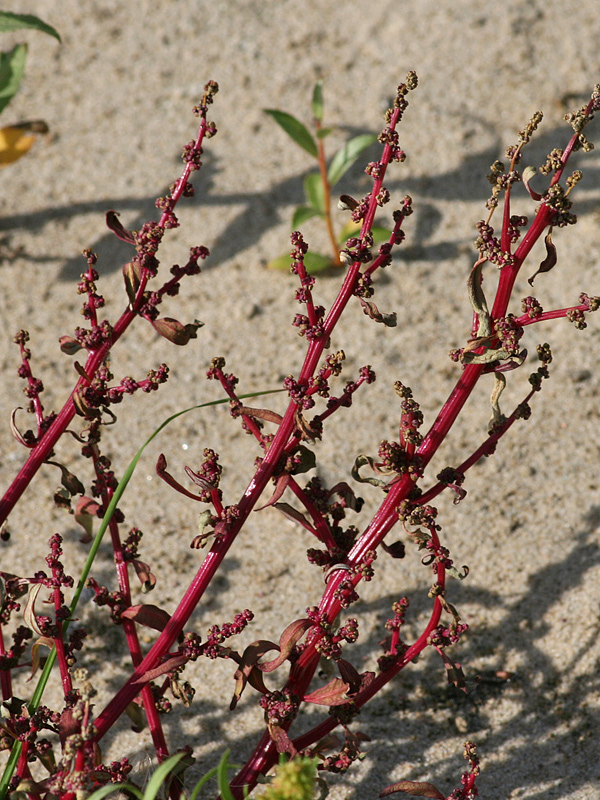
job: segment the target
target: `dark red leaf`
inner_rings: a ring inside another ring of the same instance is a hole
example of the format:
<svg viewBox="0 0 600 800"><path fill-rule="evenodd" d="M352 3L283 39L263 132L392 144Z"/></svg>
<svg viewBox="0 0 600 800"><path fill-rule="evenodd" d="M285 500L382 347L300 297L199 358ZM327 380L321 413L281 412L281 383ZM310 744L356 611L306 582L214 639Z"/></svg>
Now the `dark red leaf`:
<svg viewBox="0 0 600 800"><path fill-rule="evenodd" d="M170 615L167 612L153 604L140 604L142 605L132 606L125 610L121 616L156 630L163 631L170 619Z"/></svg>
<svg viewBox="0 0 600 800"><path fill-rule="evenodd" d="M310 619L299 619L290 624L281 635L279 643L280 654L273 660L265 663L259 664L258 667L262 672L270 672L274 670L284 662L289 656L295 644L301 639L304 634L313 624Z"/></svg>
<svg viewBox="0 0 600 800"><path fill-rule="evenodd" d="M341 658L337 662L338 669L341 677L349 686L349 694L355 694L361 687L361 676L351 663Z"/></svg>
<svg viewBox="0 0 600 800"><path fill-rule="evenodd" d="M119 220L119 214L113 210L111 210L106 213L106 223L110 230L121 240L131 244L135 244L135 239L132 233L123 227L123 226Z"/></svg>
<svg viewBox="0 0 600 800"><path fill-rule="evenodd" d="M146 672L132 683L137 685L146 683L158 677L187 663L188 657L184 655L178 655L170 658L155 668Z"/></svg>
<svg viewBox="0 0 600 800"><path fill-rule="evenodd" d="M289 753L293 758L297 753L292 742L287 733L284 729L277 725L272 724L268 726L270 736L275 743L276 747L278 753Z"/></svg>

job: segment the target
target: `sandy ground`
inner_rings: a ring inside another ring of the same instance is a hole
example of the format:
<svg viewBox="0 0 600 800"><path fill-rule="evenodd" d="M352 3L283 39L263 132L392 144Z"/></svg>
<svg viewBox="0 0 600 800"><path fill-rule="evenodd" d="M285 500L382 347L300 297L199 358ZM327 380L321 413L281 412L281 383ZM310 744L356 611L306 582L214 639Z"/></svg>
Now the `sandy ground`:
<svg viewBox="0 0 600 800"><path fill-rule="evenodd" d="M378 283L376 301L384 311L398 311L399 327L384 330L352 307L332 343L348 353L348 373L371 362L379 378L345 415L335 416L319 449L320 473L329 482L347 479L356 453L372 452L398 428L398 404L391 387L397 378L411 386L429 424L458 376L446 353L466 340L471 321L465 281L473 256L474 223L484 215L488 168L538 107L546 118L528 157L533 164L568 140L564 111L580 105L600 76L598 3L530 0L341 3L328 0L266 2L14 0L11 10L39 14L59 30L63 44L35 32L4 37L3 49L22 39L30 44L26 79L2 122L43 117L52 132L31 154L3 172L0 289L1 429L0 486L7 486L24 459L9 432L9 410L23 402L12 335L23 326L30 330L34 369L44 381L46 407L59 409L75 376L70 358L59 352L56 340L80 323L76 282L84 263L79 254L88 245L99 254L100 287L113 319L125 305L120 267L131 251L104 228L104 211L115 208L128 228L155 216L153 201L178 177L180 148L195 134L191 110L209 77L222 87L212 114L220 133L209 143L196 199L180 209L181 227L164 242L162 264L182 261L190 245L206 244L213 252L201 276L189 282L165 313L206 323L197 340L181 351L139 324L113 354L114 375L141 375L164 360L171 366L171 380L158 394L121 405L118 425L104 443L119 474L153 428L171 412L220 396L202 377L212 356L225 355L244 392L274 387L300 366L304 343L289 324L297 309L292 275L267 272L265 262L287 250L291 211L302 199L302 179L312 165L262 111L266 106L288 110L309 122L311 87L324 78L327 121L340 127L330 141L338 144L351 134L377 131L398 82L413 68L421 79L400 132L408 162L394 169L387 186L397 200L410 192L416 208L402 252ZM455 654L469 677L502 669L516 673L509 684L483 683L467 697L447 688L440 659L426 656L365 710L356 725L372 738L366 759L345 776L332 778L332 797L367 800L396 779L432 780L447 793L459 783L464 738L477 741L482 759L481 797L500 800L600 798L598 644L600 585L598 447L600 321L593 317L585 333L562 321L527 335L530 349L540 339L553 345L552 377L534 403L533 419L514 428L495 456L471 471L465 502L439 501L444 537L458 564L470 565L468 580L450 586L450 597L472 628ZM257 451L223 410L212 409L185 416L148 449L123 506L129 523L147 532L142 554L160 577L153 601L171 610L196 569L199 555L189 549L198 509L153 478L153 461L162 450L175 473L199 463L204 446L222 455L226 501L235 503L246 486ZM240 639L274 638L320 596L322 577L306 563L307 536L270 509L255 515L192 621L199 632L249 606L256 620ZM198 692L192 707L167 717L166 728L175 746L193 745L199 774L216 763L226 745L241 763L256 740L262 716L254 697L245 698L234 715L226 711L232 688L231 663L201 662L190 671ZM600 295L598 244L599 151L576 159L586 176L576 194L577 227L556 232L560 269L539 278L535 292L546 309L575 303L581 291ZM48 535L59 530L66 539L69 569L75 572L86 556L71 519L52 509L51 497L59 473L48 467L36 480L11 518L12 539L2 546L1 569L25 575L42 566ZM426 612L430 577L412 550L403 562L380 558L377 575L354 610L363 625L353 662L371 669L391 602L404 594L412 597L411 636ZM87 607L82 614L95 637L84 658L99 692L98 709L123 681L128 663L114 630ZM487 384L469 406L435 466L459 463L483 438L489 412ZM148 732L135 736L123 719L105 744L105 758L150 752ZM508 410L526 393L526 368L510 375L505 405ZM357 166L339 185L340 192L362 194L367 180ZM319 279L316 295L326 307L336 295L337 276ZM106 546L98 561L97 579L111 581L111 554ZM365 487L364 525L380 500L375 488ZM319 227L307 224L304 233L317 250L327 245ZM60 443L59 456L69 465L77 462L72 439ZM517 286L517 299L530 293L524 276Z"/></svg>

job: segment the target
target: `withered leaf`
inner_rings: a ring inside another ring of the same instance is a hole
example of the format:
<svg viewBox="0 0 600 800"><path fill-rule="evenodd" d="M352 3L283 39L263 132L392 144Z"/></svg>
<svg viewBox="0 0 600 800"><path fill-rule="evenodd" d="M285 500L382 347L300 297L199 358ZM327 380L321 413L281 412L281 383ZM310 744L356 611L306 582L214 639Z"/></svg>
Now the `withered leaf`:
<svg viewBox="0 0 600 800"><path fill-rule="evenodd" d="M385 797L391 794L398 792L429 798L433 798L433 800L445 800L445 796L432 783L420 782L405 780L387 787L380 793L379 797Z"/></svg>
<svg viewBox="0 0 600 800"><path fill-rule="evenodd" d="M389 313L381 313L374 302L365 300L359 297L364 314L379 323L381 323L388 327L395 327L397 324L397 315L395 312Z"/></svg>
<svg viewBox="0 0 600 800"><path fill-rule="evenodd" d="M556 248L551 239L552 229L550 229L544 240L546 248L546 257L541 263L537 271L528 279L528 283L532 286L535 278L538 274L548 272L554 267L557 262L557 252Z"/></svg>

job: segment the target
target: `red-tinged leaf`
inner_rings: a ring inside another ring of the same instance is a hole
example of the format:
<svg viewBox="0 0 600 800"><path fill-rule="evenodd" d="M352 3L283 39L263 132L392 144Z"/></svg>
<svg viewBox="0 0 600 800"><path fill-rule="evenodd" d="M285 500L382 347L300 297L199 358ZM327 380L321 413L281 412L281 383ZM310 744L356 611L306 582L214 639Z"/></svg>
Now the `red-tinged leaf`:
<svg viewBox="0 0 600 800"><path fill-rule="evenodd" d="M132 606L125 610L121 616L158 631L163 631L170 619L170 616L167 612L153 604L140 604L142 605Z"/></svg>
<svg viewBox="0 0 600 800"><path fill-rule="evenodd" d="M239 662L239 665L234 674L234 678L236 682L233 696L230 705L230 710L234 710L249 679L252 670L255 669L259 658L266 652L279 649L275 643L267 640L258 640L250 645L245 649Z"/></svg>
<svg viewBox="0 0 600 800"><path fill-rule="evenodd" d="M63 748L68 737L72 735L80 733L81 725L81 721L75 718L73 707L63 709L60 718L58 728L60 742Z"/></svg>
<svg viewBox="0 0 600 800"><path fill-rule="evenodd" d="M274 506L283 495L290 481L291 476L287 473L284 473L277 478L275 488L271 498L262 506L254 510L259 511L270 506Z"/></svg>
<svg viewBox="0 0 600 800"><path fill-rule="evenodd" d="M262 694L266 694L268 691L263 679L262 674L256 664L251 670L247 677L247 681L250 686Z"/></svg>
<svg viewBox="0 0 600 800"><path fill-rule="evenodd" d="M288 113L273 109L264 109L274 120L294 141L314 158L318 158L318 151L317 146L312 135L303 123Z"/></svg>
<svg viewBox="0 0 600 800"><path fill-rule="evenodd" d="M279 726L271 723L268 727L271 738L274 742L278 753L289 753L292 758L298 753L297 752L289 736L285 730Z"/></svg>
<svg viewBox="0 0 600 800"><path fill-rule="evenodd" d="M84 528L85 534L80 540L83 543L89 543L93 535L93 523L98 511L102 507L93 499L83 495L78 501L75 508L74 517L76 522Z"/></svg>
<svg viewBox="0 0 600 800"><path fill-rule="evenodd" d="M135 244L135 238L131 232L124 228L119 219L119 214L113 210L109 210L106 214L106 223L110 230L121 240L130 244Z"/></svg>
<svg viewBox="0 0 600 800"><path fill-rule="evenodd" d="M64 335L59 338L59 345L62 352L68 355L73 355L83 349L81 344L73 337L68 335Z"/></svg>
<svg viewBox="0 0 600 800"><path fill-rule="evenodd" d="M544 240L546 248L546 258L541 263L537 271L528 279L528 283L532 286L535 278L538 274L548 272L554 267L557 262L557 253L556 246L553 244L551 236L552 231L550 230L547 234Z"/></svg>
<svg viewBox="0 0 600 800"><path fill-rule="evenodd" d="M275 503L274 507L278 509L289 520L297 522L314 535L316 535L316 532L314 528L302 513L287 503L280 502L282 503Z"/></svg>
<svg viewBox="0 0 600 800"><path fill-rule="evenodd" d="M184 655L178 655L170 658L155 668L146 672L132 683L136 685L144 684L155 679L160 676L183 665L188 662L188 657Z"/></svg>
<svg viewBox="0 0 600 800"><path fill-rule="evenodd" d="M445 800L445 796L432 784L424 782L419 782L404 780L387 787L380 793L379 797L384 797L397 792L401 792L416 796L431 798L434 800Z"/></svg>
<svg viewBox="0 0 600 800"><path fill-rule="evenodd" d="M345 704L349 700L348 695L349 685L344 681L339 678L335 678L324 686L303 697L305 702L328 706L333 706Z"/></svg>
<svg viewBox="0 0 600 800"><path fill-rule="evenodd" d="M198 486L204 491L212 491L217 487L201 475L193 471L189 466L185 466L184 469L189 478ZM157 472L158 470L158 463L157 465ZM165 462L165 468L166 466L166 460ZM164 460L164 455L162 457Z"/></svg>
<svg viewBox="0 0 600 800"><path fill-rule="evenodd" d="M133 560L132 564L139 580L142 584L142 592L147 593L151 591L156 584L156 578L152 572L148 564L139 560Z"/></svg>
<svg viewBox="0 0 600 800"><path fill-rule="evenodd" d="M48 637L42 636L37 639L32 646L31 652L32 654L32 671L31 675L28 679L27 682L31 681L39 668L40 664L40 658L39 647L44 646L51 650L54 648L54 641Z"/></svg>
<svg viewBox="0 0 600 800"><path fill-rule="evenodd" d="M310 619L299 619L290 624L282 633L279 642L280 654L274 660L257 665L262 672L270 672L274 670L284 662L289 656L296 643L301 639L304 634L313 624Z"/></svg>
<svg viewBox="0 0 600 800"><path fill-rule="evenodd" d="M153 327L159 335L171 342L179 346L185 346L193 338L197 338L197 329L204 324L197 321L194 323L185 325L173 318L165 317L150 321Z"/></svg>
<svg viewBox="0 0 600 800"><path fill-rule="evenodd" d="M35 611L35 602L40 591L44 588L43 584L39 583L31 586L26 604L23 613L25 625L35 631L38 635L43 637L44 635L37 622Z"/></svg>

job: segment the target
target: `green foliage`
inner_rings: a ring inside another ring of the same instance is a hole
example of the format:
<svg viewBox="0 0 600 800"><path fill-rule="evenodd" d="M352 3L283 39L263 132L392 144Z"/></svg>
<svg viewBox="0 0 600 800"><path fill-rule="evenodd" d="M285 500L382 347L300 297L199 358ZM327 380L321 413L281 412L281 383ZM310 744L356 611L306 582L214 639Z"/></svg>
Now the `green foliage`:
<svg viewBox="0 0 600 800"><path fill-rule="evenodd" d="M305 264L308 274L316 274L332 267L341 267L339 252L344 247L347 240L361 226L356 224L351 234L346 232L346 227L339 236L335 234L331 217L331 190L341 179L362 153L378 139L373 134L362 134L349 140L335 153L327 167L323 141L334 129L322 126L324 109L322 81L318 81L313 90L311 106L312 110L314 134L299 120L291 114L273 109L264 109L286 133L297 144L316 160L319 170L306 176L303 183L305 203L296 208L292 217L292 230L298 230L309 219L318 217L326 223L333 255L327 256L310 252L306 254ZM269 262L269 268L281 270L289 270L290 262L289 256L285 254ZM386 234L380 241L389 238L389 230Z"/></svg>
<svg viewBox="0 0 600 800"><path fill-rule="evenodd" d="M18 91L23 77L27 52L27 44L19 44L9 51L0 53L0 114ZM56 30L34 15L22 14L16 14L9 12L0 12L0 32L11 32L21 29L31 29L38 30L54 37L60 42L60 37Z"/></svg>
<svg viewBox="0 0 600 800"><path fill-rule="evenodd" d="M0 32L12 32L21 29L31 29L38 30L52 36L61 42L60 36L54 28L36 16L27 14L17 14L10 12L0 11Z"/></svg>

